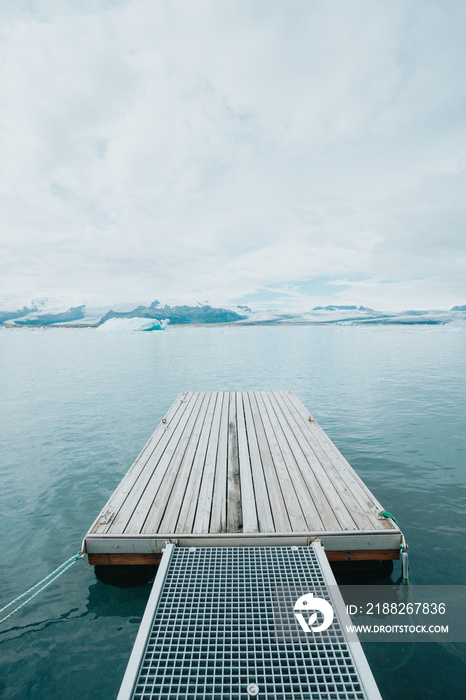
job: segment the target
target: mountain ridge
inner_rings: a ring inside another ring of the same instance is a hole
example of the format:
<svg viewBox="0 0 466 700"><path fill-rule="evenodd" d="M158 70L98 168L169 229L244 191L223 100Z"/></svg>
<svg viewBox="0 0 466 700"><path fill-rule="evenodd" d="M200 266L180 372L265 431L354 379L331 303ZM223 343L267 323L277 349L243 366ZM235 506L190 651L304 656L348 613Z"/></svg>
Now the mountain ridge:
<svg viewBox="0 0 466 700"><path fill-rule="evenodd" d="M84 303L74 304L68 297L54 299L42 299L20 304L9 299L0 303L0 327L46 327L50 326L111 328L105 325L111 320L140 319L153 320L155 324L141 324L141 328L163 328L167 325L213 324L264 325L306 324L323 325L333 324L346 325L440 325L449 323L466 324L466 305L457 305L448 310L422 310L410 309L400 312L378 311L362 305L336 305L318 306L302 311L286 311L282 309L258 310L245 305L236 305L221 307L199 302L195 305L183 304L162 304L157 300L137 304L123 303L113 305L89 306ZM125 324L128 329L137 330L138 323ZM121 327L114 322L112 328Z"/></svg>

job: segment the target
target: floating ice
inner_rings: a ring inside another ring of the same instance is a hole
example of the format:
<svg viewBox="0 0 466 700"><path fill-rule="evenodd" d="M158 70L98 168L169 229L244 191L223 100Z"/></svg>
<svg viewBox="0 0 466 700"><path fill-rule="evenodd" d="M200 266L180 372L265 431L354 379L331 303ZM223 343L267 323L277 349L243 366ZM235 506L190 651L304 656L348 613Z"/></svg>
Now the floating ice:
<svg viewBox="0 0 466 700"><path fill-rule="evenodd" d="M169 319L156 319L137 317L131 318L112 318L108 320L96 329L98 331L147 331L164 330L169 323Z"/></svg>

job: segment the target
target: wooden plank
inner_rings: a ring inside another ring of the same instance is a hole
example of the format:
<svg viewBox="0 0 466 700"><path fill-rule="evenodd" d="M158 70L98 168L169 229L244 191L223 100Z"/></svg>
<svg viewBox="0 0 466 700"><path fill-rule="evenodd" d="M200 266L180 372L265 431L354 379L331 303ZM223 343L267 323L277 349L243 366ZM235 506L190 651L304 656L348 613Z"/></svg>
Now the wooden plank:
<svg viewBox="0 0 466 700"><path fill-rule="evenodd" d="M174 431L170 436L155 468L144 481L144 490L138 489L137 493L132 493L131 507L125 509L122 519L123 528L119 530L130 534L142 532L146 520L168 468L172 460L179 460L184 453L192 426L197 415L199 403L201 399L199 393L195 393L186 412ZM115 531L112 524L111 532Z"/></svg>
<svg viewBox="0 0 466 700"><path fill-rule="evenodd" d="M377 509L378 503L371 491L362 483L356 473L316 421L313 421L309 428L314 435L321 447L332 461L337 471L345 475L345 480L350 485L351 491L357 501L362 512L369 520L372 526L386 527L377 517L373 509Z"/></svg>
<svg viewBox="0 0 466 700"><path fill-rule="evenodd" d="M332 484L327 480L324 487L320 482L317 475L308 459L308 455L303 453L294 421L281 401L277 391L273 393L271 400L277 419L281 427L298 468L314 501L316 509L322 522L323 530L350 529L356 525L347 512L339 519L334 510L328 494L328 488ZM325 477L325 473L319 462L315 460L316 471ZM311 530L316 529L307 516L308 524Z"/></svg>
<svg viewBox="0 0 466 700"><path fill-rule="evenodd" d="M267 412L264 404L261 392L254 392L254 394L264 428L270 450L280 484L286 509L288 514L292 529L300 531L307 529L307 525L292 479L282 455L275 434L274 429Z"/></svg>
<svg viewBox="0 0 466 700"><path fill-rule="evenodd" d="M210 392L207 396L208 400L208 406L203 426L188 482L186 486L184 497L181 507L177 525L176 523L175 532L185 533L192 532L194 519L198 505L202 475L204 470L213 422L213 418L218 396L218 392ZM163 529L163 522L161 526Z"/></svg>
<svg viewBox="0 0 466 700"><path fill-rule="evenodd" d="M249 452L251 470L255 496L259 531L266 532L274 532L275 528L270 502L265 479L255 426L253 420L249 397L247 392L243 392L242 394L246 433Z"/></svg>
<svg viewBox="0 0 466 700"><path fill-rule="evenodd" d="M207 418L210 399L210 393L205 392L196 419L185 453L177 469L171 465L161 485L157 499L160 503L162 508L165 502L165 511L159 525L155 525L156 520L146 522L145 526L150 527L149 531L155 527L159 528L166 532L175 532L184 500L198 454L199 443ZM197 499L197 492L190 490L187 495L187 501Z"/></svg>
<svg viewBox="0 0 466 700"><path fill-rule="evenodd" d="M215 533L219 533L226 532L227 526L227 508L226 504L227 490L228 431L229 393L224 391L222 399L222 407L216 465L211 517L210 524L210 532Z"/></svg>
<svg viewBox="0 0 466 700"><path fill-rule="evenodd" d="M334 487L334 491L339 495L339 499L351 508L353 519L361 529L380 527L380 523L375 516L371 517L370 507L373 506L373 501L368 496L369 492L364 495L367 502L363 505L353 491L354 481L351 474L346 469L342 474L316 438L311 427L316 421L309 421L309 413L303 414L301 408L293 400L294 396L286 392L279 392L291 412L302 435L314 453Z"/></svg>
<svg viewBox="0 0 466 700"><path fill-rule="evenodd" d="M91 527L90 532L107 533L118 512L144 471L149 460L156 461L154 455L163 438L167 437L167 428L177 424L184 412L192 397L192 392L182 392L171 407L157 427L153 434L140 453L129 470L100 513ZM100 522L103 514L107 514L107 522Z"/></svg>
<svg viewBox="0 0 466 700"><path fill-rule="evenodd" d="M326 530L331 530L339 528L346 530L354 529L357 525L345 503L341 498L320 461L310 447L304 440L298 424L286 403L282 401L281 395L277 392L275 399L280 409L282 421L287 427L287 436L296 459L307 482L309 487L315 495L320 513Z"/></svg>
<svg viewBox="0 0 466 700"><path fill-rule="evenodd" d="M257 439L261 462L263 466L263 471L274 524L274 532L287 532L292 530L291 524L273 459L269 446L254 392L247 392L248 397L251 408L254 430Z"/></svg>
<svg viewBox="0 0 466 700"><path fill-rule="evenodd" d="M195 395L191 392L188 398L183 404L182 410L175 415L173 419L163 424L164 432L156 448L152 453L143 468L138 479L133 483L128 490L122 481L123 491L127 492L124 500L109 525L107 531L109 533L117 533L124 532L128 522L138 503L145 491L148 483L159 466L160 461L164 454L169 444L174 440L178 439L177 435L181 434L182 428L187 417L193 408L195 400Z"/></svg>
<svg viewBox="0 0 466 700"><path fill-rule="evenodd" d="M159 565L162 555L161 553L159 554L88 554L88 563L93 566L104 565Z"/></svg>
<svg viewBox="0 0 466 700"><path fill-rule="evenodd" d="M399 550L352 550L348 551L325 551L328 561L379 561L396 560L400 558L399 554Z"/></svg>
<svg viewBox="0 0 466 700"><path fill-rule="evenodd" d="M364 511L375 526L379 526L380 528L391 527L398 529L396 525L392 522L384 519L380 520L377 516L374 511L384 511L383 507L374 495L351 466L329 437L318 423L314 421L311 427L315 434L318 441L329 455L332 455L336 465L340 470L347 473L353 489Z"/></svg>
<svg viewBox="0 0 466 700"><path fill-rule="evenodd" d="M244 532L258 532L258 523L256 507L256 495L254 489L246 429L242 392L236 392L236 407L238 448L239 470L241 486L241 503Z"/></svg>
<svg viewBox="0 0 466 700"><path fill-rule="evenodd" d="M92 566L103 565L159 565L162 554L88 554L88 564ZM351 550L347 551L326 551L325 553L329 562L338 561L382 561L395 560L399 559L399 552L396 550Z"/></svg>
<svg viewBox="0 0 466 700"><path fill-rule="evenodd" d="M316 507L323 523L324 530L346 529L350 530L355 527L354 521L342 502L338 500L338 495L335 491L322 466L310 449L303 451L302 446L303 441L291 414L287 411L287 407L281 402L278 392L274 392L274 409L285 434L292 453L310 492L313 496Z"/></svg>
<svg viewBox="0 0 466 700"><path fill-rule="evenodd" d="M332 463L339 464L356 494L358 502L364 501L365 503L364 513L368 506L372 507L376 504L380 505L372 493L345 459L336 446L314 418L310 414L306 408L296 395L291 392L280 391L279 393L285 401L292 405L294 412L301 417L297 421L305 436L308 441L314 441L316 444L316 449L322 451ZM368 497L369 501L365 501Z"/></svg>
<svg viewBox="0 0 466 700"><path fill-rule="evenodd" d="M143 533L155 533L160 530L170 533L174 532L186 486L192 467L208 404L208 392L199 392L199 400L191 417L187 423L178 448L174 455L154 497L142 529Z"/></svg>
<svg viewBox="0 0 466 700"><path fill-rule="evenodd" d="M215 392L216 403L214 412L206 457L199 494L194 523L192 527L192 532L209 532L215 478L219 437L220 423L222 412L223 396L223 392Z"/></svg>
<svg viewBox="0 0 466 700"><path fill-rule="evenodd" d="M238 434L237 419L236 392L230 392L229 399L228 442L227 483L227 532L241 532L243 528L241 496L241 489L238 450Z"/></svg>
<svg viewBox="0 0 466 700"><path fill-rule="evenodd" d="M307 526L310 530L319 530L325 528L322 518L312 496L313 491L309 489L306 479L304 479L296 458L288 442L290 430L285 436L284 429L286 425L275 400L271 401L273 396L272 392L260 392L266 410L275 435L276 440L292 481L302 511L304 515ZM326 503L325 497L320 500L321 504ZM317 489L314 489L314 495L318 495ZM329 508L329 517L331 512Z"/></svg>

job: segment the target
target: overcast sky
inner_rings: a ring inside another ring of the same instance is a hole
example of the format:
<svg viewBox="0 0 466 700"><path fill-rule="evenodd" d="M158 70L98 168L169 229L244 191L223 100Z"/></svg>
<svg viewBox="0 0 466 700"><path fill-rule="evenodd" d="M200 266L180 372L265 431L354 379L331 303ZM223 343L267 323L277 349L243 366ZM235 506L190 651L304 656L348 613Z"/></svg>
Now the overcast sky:
<svg viewBox="0 0 466 700"><path fill-rule="evenodd" d="M87 300L114 301L151 299L255 304L259 307L306 308L329 303L356 303L383 309L446 308L466 302L466 3L462 0L132 0L126 1L0 0L0 142L1 296L36 297L66 293Z"/></svg>

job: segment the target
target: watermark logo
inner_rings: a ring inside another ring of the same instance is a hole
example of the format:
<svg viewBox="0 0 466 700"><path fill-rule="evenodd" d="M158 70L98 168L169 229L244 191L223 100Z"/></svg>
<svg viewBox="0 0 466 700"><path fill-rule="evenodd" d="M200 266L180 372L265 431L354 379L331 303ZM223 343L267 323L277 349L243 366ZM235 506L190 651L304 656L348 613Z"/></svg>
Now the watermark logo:
<svg viewBox="0 0 466 700"><path fill-rule="evenodd" d="M294 612L295 616L305 633L317 632L321 632L329 628L334 618L334 612L332 606L325 599L314 597L311 592L300 597L296 602L294 606ZM323 621L318 626L313 626L317 619L317 611L323 615ZM308 618L307 623L303 613L311 613Z"/></svg>

